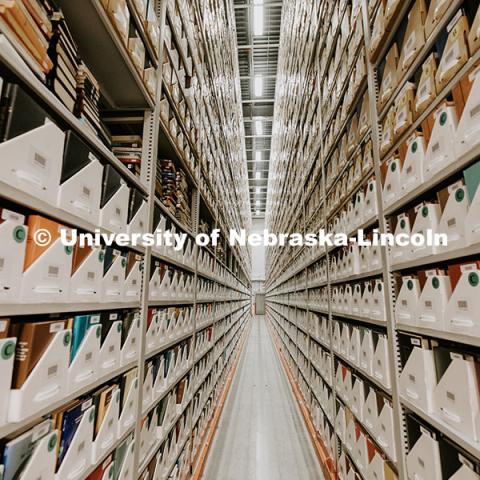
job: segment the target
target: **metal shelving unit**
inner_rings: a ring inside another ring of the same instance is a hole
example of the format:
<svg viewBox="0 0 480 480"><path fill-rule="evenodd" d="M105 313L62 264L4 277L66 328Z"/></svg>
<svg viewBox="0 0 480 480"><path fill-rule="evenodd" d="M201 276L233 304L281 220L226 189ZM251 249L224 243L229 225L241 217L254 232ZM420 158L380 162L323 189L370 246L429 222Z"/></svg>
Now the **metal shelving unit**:
<svg viewBox="0 0 480 480"><path fill-rule="evenodd" d="M478 244L455 250L443 251L435 255L392 264L387 246L380 248L381 268L347 277L331 278L330 263L336 248L304 255L278 248L268 251L266 288L267 314L284 348L292 371L297 372L296 381L300 386L309 380L298 373L305 360L292 354L298 349L297 335L308 335L308 344L314 342L331 355L333 378L331 389L334 403L338 397L344 407L349 407L336 393L334 362L336 358L389 398L393 409L395 442L397 450L397 462L392 462L384 452L383 458L393 467L399 479L407 479L406 458L410 449L407 427L409 416L413 414L457 448L478 460L480 456L478 445L432 415L399 397L399 376L402 370L399 334L425 338L462 351L480 347L480 342L474 336L411 325L396 323L394 314L397 290L394 274L419 268L423 270L454 261L460 262L475 259L480 253ZM379 112L377 106L381 64L414 2L402 2L387 28L378 55L372 60L368 59L370 36L376 6L372 9L373 2L362 0L360 14L364 32L363 43L366 52L367 79L346 112L340 108L345 92L344 85L327 121L319 115L314 136L322 138L318 148L304 149L306 169L302 162L286 168L282 165L273 175L281 179L278 188L284 199L297 190L297 177L301 178L304 203L298 202L292 213L291 203L273 198L266 220L271 231L286 231L302 222L309 232L317 232L317 227L326 229L328 224L370 176L375 176L377 215L363 222L361 229L369 229L378 225L379 233L390 233L390 218L424 199L432 191L463 170L480 157L480 149L478 145L444 169L388 206L383 205L381 166L441 104L450 94L453 88L480 60L480 51L476 52L442 89L430 105L396 141L386 154L380 154L382 121L407 82L413 77L437 42L439 36L463 4L462 0L450 2L441 20L437 23L408 70L402 75L390 98ZM349 325L387 334L391 387L387 389L374 378L364 374L345 356L333 350L333 319L345 322ZM386 319L382 321L332 310L332 287L375 278L382 280L385 294ZM370 125L354 150L326 188L326 168L349 128L349 123L365 91L369 97ZM331 213L325 212L328 197L356 154L370 138L373 146L373 166L342 203L335 206ZM326 5L319 18L323 29L319 28L316 37L328 64L321 70L319 58L304 67L306 79L315 77L314 88L321 92L310 100L313 109L322 107L321 90L336 43L337 29L329 34L331 51L324 52L332 8ZM328 319L329 343L316 337L312 318L307 318L307 327L296 323L296 309L318 314ZM332 454L331 478L338 474L340 451L344 452L352 464L356 464L338 437L335 445L318 430L317 435ZM301 126L302 112L298 105L290 110L282 104L277 111L277 122L294 118ZM282 164L283 157L293 157L303 144L303 139L300 145L286 143L278 154ZM328 304L320 308L310 295L314 288L328 293ZM327 261L327 278L311 277L312 265ZM308 216L303 209L316 189L321 189L318 204L309 207ZM297 44L290 45L291 50L298 48L298 64L303 60L301 50L306 40L297 40ZM302 352L318 375L325 380L313 361L308 348ZM325 406L312 388L311 397L317 400L326 418ZM341 19L346 4L355 2L338 2L337 11ZM314 421L316 416L311 400L304 398ZM286 70L278 73L287 77L294 74ZM303 300L303 290L310 292L307 301ZM306 145L314 145L314 141L307 136ZM334 71L333 78L338 80L340 72ZM364 471L359 473L361 478L369 478ZM339 65L346 58L344 49ZM374 432L366 431L375 441ZM333 421L329 419L330 427L335 429ZM377 444L377 450L382 451L382 445ZM328 129L334 128L332 136Z"/></svg>
<svg viewBox="0 0 480 480"><path fill-rule="evenodd" d="M147 409L142 408L143 388L138 388L136 422L118 441L114 442L100 461L86 469L83 479L89 474L133 432L135 443L132 479L140 476L184 413L189 415L188 429L175 457L165 473L166 479L179 457L185 453L186 462L185 471L190 471L194 457L190 446L195 426L192 416L194 394L204 387L204 383L215 371L215 381L209 385L207 397L197 415L197 420L205 409L213 413L239 344L238 340L244 333L249 320L250 301L248 261L245 257L247 250L232 250L229 265L224 264L213 249L215 269L206 273L198 263L199 247L195 246L192 261L187 265L168 254L160 255L154 252L151 247L130 248L143 255L143 272L141 300L136 302L105 303L0 305L0 314L11 316L94 311L136 309L140 311L140 340L135 360L19 422L0 426L0 437L12 434L32 421L95 389L136 366L139 379L144 379L145 361L189 339L191 352L189 365ZM151 97L124 44L99 0L89 0L85 2L60 1L60 3L73 36L78 43L80 54L101 84L103 95L114 109L143 111L143 144L141 178L132 174L95 135L60 102L18 57L13 49L19 46L0 22L0 25L0 60L0 64L30 91L61 127L72 129L93 148L103 162L114 166L128 184L137 188L145 195L148 203L148 232L153 230L153 212L156 207L177 229L188 233L191 238L199 232L200 201L207 205L216 224L232 224L234 218L246 220L239 214L241 198L234 196L236 203L226 204L225 192L215 191L216 185L210 188L216 196L213 209L209 199L203 197L200 160L193 169L183 150L178 149L160 115L160 103ZM193 384L194 373L193 369L197 362L211 352L212 362L164 435L157 440L145 458L140 458L141 419L188 374ZM157 159L165 145L165 139L170 143L169 150L186 173L192 188L192 229L182 224L160 201L155 194ZM195 313L203 303L212 303L212 316L210 321L197 324L197 314L193 318L193 328L169 339L152 351L146 352L147 315L150 307L184 306L192 308ZM157 97L158 101L165 85L162 72L167 17L172 26L178 19L174 15L188 15L186 0L157 1L156 12L160 26L160 38L158 48L152 45L132 0L128 1L133 21L157 70ZM163 261L193 275L195 287L192 299L173 298L162 300L149 300L149 280L152 259ZM0 198L41 213L66 225L93 233L98 227L2 183L0 190ZM171 30L178 47L186 43L193 59L191 74L197 73L201 88L195 93L201 97L208 75L214 75L198 59L197 49L207 47L193 39L191 20L179 18L187 31L187 39L181 38L175 28ZM230 294L215 298L203 298L196 295L200 279L206 279L227 290ZM208 351L196 352L195 346L198 332L212 327L219 332ZM195 158L200 159L205 155L200 140L196 145L188 139ZM225 152L229 152L229 146L221 132L213 132ZM220 161L229 169L230 156L219 156ZM188 52L179 47L180 55L186 62ZM187 96L188 110L192 110L192 98ZM230 304L229 310L216 310L225 304ZM179 124L188 138L184 124ZM210 397L214 400L209 404L205 401ZM172 105L176 109L173 98L169 98ZM180 10L175 10L175 4L180 5ZM155 49L160 56L155 60ZM219 328L228 323L228 329ZM212 92L216 102L220 101Z"/></svg>

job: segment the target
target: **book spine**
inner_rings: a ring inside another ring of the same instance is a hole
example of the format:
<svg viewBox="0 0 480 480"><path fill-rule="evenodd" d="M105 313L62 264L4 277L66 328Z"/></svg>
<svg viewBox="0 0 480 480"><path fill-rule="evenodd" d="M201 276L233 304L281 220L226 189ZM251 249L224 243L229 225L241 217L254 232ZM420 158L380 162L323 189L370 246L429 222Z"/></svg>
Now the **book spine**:
<svg viewBox="0 0 480 480"><path fill-rule="evenodd" d="M12 383L12 388L17 389L21 388L23 384L28 377L30 360L31 356L33 338L34 334L32 325L26 324L22 328L16 349L14 365L14 373Z"/></svg>

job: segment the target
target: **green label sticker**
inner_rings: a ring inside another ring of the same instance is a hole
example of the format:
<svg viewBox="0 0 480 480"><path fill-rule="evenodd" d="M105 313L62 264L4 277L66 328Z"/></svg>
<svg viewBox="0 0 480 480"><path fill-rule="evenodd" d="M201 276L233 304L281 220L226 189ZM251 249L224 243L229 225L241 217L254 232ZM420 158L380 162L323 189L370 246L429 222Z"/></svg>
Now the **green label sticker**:
<svg viewBox="0 0 480 480"><path fill-rule="evenodd" d="M374 183L370 183L369 188L370 191L373 191L373 187L374 189L373 184Z"/></svg>
<svg viewBox="0 0 480 480"><path fill-rule="evenodd" d="M92 408L92 409L89 416L89 421L91 424L94 420L95 416L95 408Z"/></svg>
<svg viewBox="0 0 480 480"><path fill-rule="evenodd" d="M394 172L395 172L397 167L396 162L392 162L391 167L391 171Z"/></svg>
<svg viewBox="0 0 480 480"><path fill-rule="evenodd" d="M406 225L406 223L404 219L403 218L400 222L400 225L401 229L405 229Z"/></svg>
<svg viewBox="0 0 480 480"><path fill-rule="evenodd" d="M440 284L439 279L437 277L433 277L432 282L433 287L436 289L438 289Z"/></svg>
<svg viewBox="0 0 480 480"><path fill-rule="evenodd" d="M412 153L416 153L417 149L418 149L418 145L416 141L414 142L413 142L411 147Z"/></svg>
<svg viewBox="0 0 480 480"><path fill-rule="evenodd" d="M456 201L460 203L461 202L464 200L465 194L464 190L462 188L458 188L455 193L455 197Z"/></svg>
<svg viewBox="0 0 480 480"><path fill-rule="evenodd" d="M428 208L429 207L425 206L422 208L422 212L421 212L423 217L426 218L428 215Z"/></svg>
<svg viewBox="0 0 480 480"><path fill-rule="evenodd" d="M100 251L98 256L99 262L103 262L104 260L104 258L105 256L103 251Z"/></svg>
<svg viewBox="0 0 480 480"><path fill-rule="evenodd" d="M380 291L381 293L382 289L382 284L378 284L378 291Z"/></svg>
<svg viewBox="0 0 480 480"><path fill-rule="evenodd" d="M63 340L64 346L68 346L70 343L71 338L71 334L70 332L66 332Z"/></svg>
<svg viewBox="0 0 480 480"><path fill-rule="evenodd" d="M117 331L120 332L121 332L122 328L122 324L120 323L118 323L117 326Z"/></svg>
<svg viewBox="0 0 480 480"><path fill-rule="evenodd" d="M447 120L447 114L445 111L441 113L440 120L440 125L443 126L446 124Z"/></svg>
<svg viewBox="0 0 480 480"><path fill-rule="evenodd" d="M14 341L10 341L6 342L2 349L1 354L1 356L3 360L7 360L12 357L15 352L15 347L16 345Z"/></svg>
<svg viewBox="0 0 480 480"><path fill-rule="evenodd" d="M114 469L112 465L109 470L108 477L111 478L112 478L113 474L113 471Z"/></svg>
<svg viewBox="0 0 480 480"><path fill-rule="evenodd" d="M125 268L126 266L126 259L123 257L121 262L122 268Z"/></svg>
<svg viewBox="0 0 480 480"><path fill-rule="evenodd" d="M50 452L54 450L57 444L57 435L54 433L50 438L47 446L48 452Z"/></svg>
<svg viewBox="0 0 480 480"><path fill-rule="evenodd" d="M408 280L407 283L407 288L410 290L414 289L413 288L413 282L412 280Z"/></svg>
<svg viewBox="0 0 480 480"><path fill-rule="evenodd" d="M100 338L101 334L101 326L99 326L96 331L96 337L99 338Z"/></svg>
<svg viewBox="0 0 480 480"><path fill-rule="evenodd" d="M65 246L64 250L67 255L71 255L73 251L73 247L69 246Z"/></svg>
<svg viewBox="0 0 480 480"><path fill-rule="evenodd" d="M478 286L479 282L479 277L477 273L475 272L471 272L468 277L469 284L473 287L474 287Z"/></svg>
<svg viewBox="0 0 480 480"><path fill-rule="evenodd" d="M13 232L13 236L14 240L18 243L23 243L25 240L26 236L26 232L24 227L22 226L18 226L14 228Z"/></svg>

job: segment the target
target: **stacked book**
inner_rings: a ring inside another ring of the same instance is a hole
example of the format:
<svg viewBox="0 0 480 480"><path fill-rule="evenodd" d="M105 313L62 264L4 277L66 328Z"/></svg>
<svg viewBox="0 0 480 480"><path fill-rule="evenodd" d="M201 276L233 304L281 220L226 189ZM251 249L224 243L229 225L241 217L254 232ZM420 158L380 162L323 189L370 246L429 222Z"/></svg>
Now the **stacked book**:
<svg viewBox="0 0 480 480"><path fill-rule="evenodd" d="M50 58L53 63L53 67L47 77L47 85L73 114L76 110L77 100L77 81L80 63L77 46L74 41L61 11L55 11L52 16L53 34L50 44L49 51Z"/></svg>
<svg viewBox="0 0 480 480"><path fill-rule="evenodd" d="M100 89L98 82L86 65L81 61L77 72L76 85L76 91L77 95L74 114L86 124L96 133L101 130L101 125L99 109Z"/></svg>
<svg viewBox="0 0 480 480"><path fill-rule="evenodd" d="M42 78L52 69L52 63L48 54L49 41L52 35L52 25L49 19L49 15L51 12L51 6L47 0L0 0L0 25L17 47L21 56L34 72Z"/></svg>
<svg viewBox="0 0 480 480"><path fill-rule="evenodd" d="M138 176L140 175L142 152L142 137L138 135L115 135L111 137L111 143L112 151L117 158L133 173Z"/></svg>
<svg viewBox="0 0 480 480"><path fill-rule="evenodd" d="M166 208L175 216L177 201L177 174L175 166L172 160L163 159L159 161L157 173L156 193L159 198Z"/></svg>
<svg viewBox="0 0 480 480"><path fill-rule="evenodd" d="M191 218L192 220L191 210L189 188L187 181L186 176L182 169L177 171L176 182L177 186L176 195L176 210L175 215L177 219L181 223L191 229Z"/></svg>

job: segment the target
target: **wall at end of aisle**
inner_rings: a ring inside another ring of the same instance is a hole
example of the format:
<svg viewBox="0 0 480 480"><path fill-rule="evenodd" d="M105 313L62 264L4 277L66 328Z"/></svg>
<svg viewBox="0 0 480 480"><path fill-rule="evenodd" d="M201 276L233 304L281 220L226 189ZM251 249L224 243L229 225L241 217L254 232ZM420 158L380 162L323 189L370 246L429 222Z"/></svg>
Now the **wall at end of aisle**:
<svg viewBox="0 0 480 480"><path fill-rule="evenodd" d="M265 277L265 254L266 248L263 246L252 246L252 281L264 281ZM265 219L252 219L252 233L263 233L265 226Z"/></svg>

